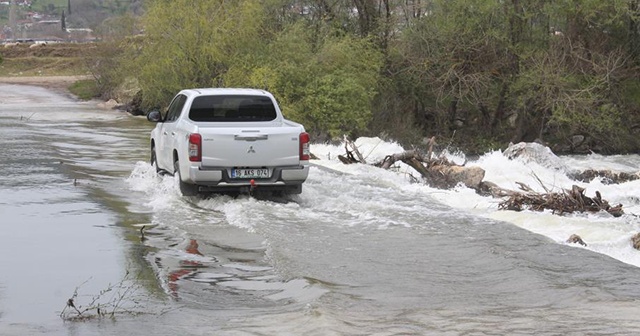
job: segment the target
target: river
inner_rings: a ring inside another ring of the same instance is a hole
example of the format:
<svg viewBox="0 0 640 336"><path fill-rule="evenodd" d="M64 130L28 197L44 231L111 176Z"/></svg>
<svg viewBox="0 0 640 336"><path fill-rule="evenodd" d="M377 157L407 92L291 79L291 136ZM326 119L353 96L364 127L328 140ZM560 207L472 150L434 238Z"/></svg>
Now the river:
<svg viewBox="0 0 640 336"><path fill-rule="evenodd" d="M513 189L517 180L539 189L541 180L547 187L559 188L579 184L592 196L596 189L612 203L622 203L627 214L617 219L603 214L557 216L549 213L497 211L498 200L479 196L465 187L444 191L411 182L406 166L389 172L365 165L341 165L336 158L345 148L315 143L311 151L322 159L314 163L302 194L285 199L260 200L248 197L181 198L172 176L158 176L147 162L149 130L154 126L142 118L96 107L96 102L82 102L38 87L0 84L0 282L0 335L519 335L633 335L640 331L640 252L633 249L628 239L640 229L640 185L637 181L614 185L572 182L563 171L533 162L506 159L500 151L488 153L467 164L480 166L487 171L486 179ZM564 166L575 168L611 168L623 171L638 171L639 155L561 157ZM402 150L397 144L377 139L358 139L361 150L371 161ZM588 247L564 243L573 232L582 236ZM91 308L78 315L67 303L70 298L79 311L101 305L103 317ZM463 160L461 153L450 157Z"/></svg>

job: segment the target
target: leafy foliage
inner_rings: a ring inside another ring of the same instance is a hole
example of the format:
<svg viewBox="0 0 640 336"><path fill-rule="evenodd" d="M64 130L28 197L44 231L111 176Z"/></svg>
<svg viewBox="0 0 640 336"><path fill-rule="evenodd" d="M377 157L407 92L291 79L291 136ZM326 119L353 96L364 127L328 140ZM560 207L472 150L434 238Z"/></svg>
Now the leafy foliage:
<svg viewBox="0 0 640 336"><path fill-rule="evenodd" d="M476 143L494 144L541 139L562 147L572 135L581 134L603 151L627 151L640 149L640 141L634 134L640 126L639 82L640 70L640 2L628 0L597 1L593 0L505 0L433 0L412 2L389 0L358 1L352 0L253 0L223 1L151 0L142 21L145 31L144 39L117 61L119 70L140 82L146 106L164 105L181 88L203 86L246 86L269 89L277 96L287 117L304 123L317 137L330 138L346 133L378 135L383 132L395 138L414 142L431 135L459 139L461 147L474 147Z"/></svg>
<svg viewBox="0 0 640 336"><path fill-rule="evenodd" d="M250 0L233 2L217 1L195 2L184 0L167 2L157 0L151 4L145 18L146 36L141 52L132 62L138 64L137 78L144 93L143 103L147 106L156 106L162 101L165 105L178 90L189 87L245 87L268 88L278 96L286 116L304 123L312 132L332 137L356 131L364 131L371 117L372 100L375 95L382 58L380 53L370 41L347 34L335 36L329 28L326 35L312 35L304 22L290 22L275 28L264 14L269 12L260 1Z"/></svg>
<svg viewBox="0 0 640 336"><path fill-rule="evenodd" d="M462 133L471 138L481 135L506 141L531 141L545 138L558 144L575 133L592 137L604 147L621 149L632 130L622 121L626 118L638 121L637 109L630 109L629 100L619 94L621 80L638 75L638 60L629 48L629 37L637 36L638 9L628 1L608 1L572 0L552 2L542 0L526 1L477 1L472 4L461 0L435 0L430 2L429 15L412 20L392 46L390 67L393 74L394 93L401 101L399 105L414 112L414 121L429 132L443 135L452 131ZM640 146L636 139L634 145L625 144L625 150ZM460 123L470 126L460 128Z"/></svg>
<svg viewBox="0 0 640 336"><path fill-rule="evenodd" d="M146 37L140 53L135 60L139 67L138 77L144 94L144 104L149 105L156 105L160 102L167 101L182 88L218 86L223 83L223 76L231 66L247 62L259 52L262 42L258 30L262 21L260 8L253 3L247 2L201 1L178 0L169 2L161 1L152 2L144 19L146 30Z"/></svg>
<svg viewBox="0 0 640 336"><path fill-rule="evenodd" d="M269 47L268 57L264 65L251 74L249 86L266 87L282 99L283 108L286 116L303 123L320 136L337 137L345 133L364 131L371 117L372 101L375 95L382 58L369 41L347 36L326 39L318 51L314 52L310 43L310 37L306 37L299 25L281 33ZM278 50L290 50L289 54L283 54Z"/></svg>

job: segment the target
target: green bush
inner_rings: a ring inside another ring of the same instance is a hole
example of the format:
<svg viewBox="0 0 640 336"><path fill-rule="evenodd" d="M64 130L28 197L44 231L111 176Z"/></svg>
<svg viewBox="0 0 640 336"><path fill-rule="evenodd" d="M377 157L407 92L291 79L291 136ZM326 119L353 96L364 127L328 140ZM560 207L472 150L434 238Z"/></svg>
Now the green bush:
<svg viewBox="0 0 640 336"><path fill-rule="evenodd" d="M69 91L80 99L83 100L89 100L100 96L100 91L99 93L97 82L91 78L87 80L80 80L75 82L68 87Z"/></svg>

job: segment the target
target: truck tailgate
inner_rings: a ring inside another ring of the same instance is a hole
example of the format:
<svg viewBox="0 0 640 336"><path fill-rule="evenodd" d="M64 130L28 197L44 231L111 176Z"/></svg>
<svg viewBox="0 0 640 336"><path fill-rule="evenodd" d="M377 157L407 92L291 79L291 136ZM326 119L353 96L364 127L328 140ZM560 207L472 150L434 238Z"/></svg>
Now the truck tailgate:
<svg viewBox="0 0 640 336"><path fill-rule="evenodd" d="M300 145L299 140L300 130L295 127L262 127L258 128L244 127L208 127L199 129L202 136L202 167L265 167L298 165Z"/></svg>

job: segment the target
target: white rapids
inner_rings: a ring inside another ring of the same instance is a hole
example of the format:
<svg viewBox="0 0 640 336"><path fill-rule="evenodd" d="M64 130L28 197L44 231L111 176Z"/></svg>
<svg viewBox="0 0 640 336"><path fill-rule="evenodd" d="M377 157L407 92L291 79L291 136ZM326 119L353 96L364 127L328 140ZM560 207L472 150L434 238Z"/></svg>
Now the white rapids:
<svg viewBox="0 0 640 336"><path fill-rule="evenodd" d="M524 157L509 159L500 151L494 151L483 155L475 161L467 162L466 166L479 166L486 171L484 180L493 182L504 188L518 190L517 182L522 182L540 192L545 192L544 187L553 191L564 189L570 189L573 184L583 187L587 196L593 197L598 190L611 205L622 204L626 214L618 219L606 213L587 214L555 215L548 211L542 212L525 211L519 212L498 210L498 205L501 200L476 194L474 190L460 185L452 190L441 190L418 184L412 184L409 175L420 176L413 169L401 163L396 166L397 177L390 178L387 172L377 172L375 168L365 166L360 164L344 165L337 159L338 155L346 153L343 146L322 145L316 144L312 148L312 152L320 158L315 164L350 174L374 174L396 188L420 188L437 200L452 207L478 215L511 223L532 232L546 236L560 244L566 244L566 240L573 234L578 234L587 244L586 248L574 243L570 245L580 248L584 248L607 255L629 264L640 266L640 251L634 250L629 238L640 231L640 180L617 184L605 185L599 178L587 183L570 179L566 174L567 170L602 169L630 173L637 172L640 165L640 155L603 156L595 154L583 156L553 157L542 163L539 157L534 160ZM359 138L355 143L369 163L380 161L387 155L405 151L400 145L377 138ZM447 153L448 158L457 163L464 163L464 155L459 153L451 154Z"/></svg>

